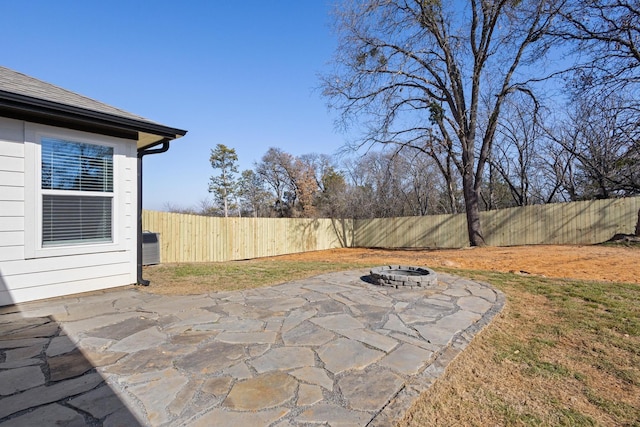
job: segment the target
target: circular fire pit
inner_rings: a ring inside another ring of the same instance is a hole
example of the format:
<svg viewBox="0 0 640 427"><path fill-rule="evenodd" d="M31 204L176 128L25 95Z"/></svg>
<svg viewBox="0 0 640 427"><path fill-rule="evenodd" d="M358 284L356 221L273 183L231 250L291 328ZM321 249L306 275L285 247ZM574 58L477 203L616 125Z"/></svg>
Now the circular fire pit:
<svg viewBox="0 0 640 427"><path fill-rule="evenodd" d="M370 269L370 275L374 283L380 285L393 287L397 288L402 287L424 287L435 286L437 283L437 274L432 270L428 268L405 266L383 266Z"/></svg>

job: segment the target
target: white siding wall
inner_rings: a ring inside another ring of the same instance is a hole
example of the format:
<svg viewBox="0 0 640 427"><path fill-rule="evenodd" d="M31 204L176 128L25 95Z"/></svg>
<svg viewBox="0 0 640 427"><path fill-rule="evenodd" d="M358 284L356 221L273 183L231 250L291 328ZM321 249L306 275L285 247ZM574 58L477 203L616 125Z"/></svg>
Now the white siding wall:
<svg viewBox="0 0 640 427"><path fill-rule="evenodd" d="M69 138L80 139L89 134L58 128L51 128L0 117L0 305L4 305L131 284L136 281L136 231L137 177L136 148L134 142L112 138L108 140L121 148L115 172L116 188L114 202L117 206L114 212L117 216L114 221L118 228L113 233L118 242L118 248L110 248L104 252L80 253L73 255L25 258L26 239L35 234L36 224L32 223L33 214L25 213L33 204L34 188L27 188L34 179L31 165L38 164L39 159L29 158L29 153L34 150L25 149L26 128L35 127L40 131L52 130L59 134L68 134Z"/></svg>

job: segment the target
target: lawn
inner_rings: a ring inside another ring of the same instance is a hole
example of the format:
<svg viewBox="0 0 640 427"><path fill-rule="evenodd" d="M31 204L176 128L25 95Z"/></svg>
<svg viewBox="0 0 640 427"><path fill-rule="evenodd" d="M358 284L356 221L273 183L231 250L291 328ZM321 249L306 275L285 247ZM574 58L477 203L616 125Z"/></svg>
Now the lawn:
<svg viewBox="0 0 640 427"><path fill-rule="evenodd" d="M450 270L450 272L491 283L506 294L507 304L503 311L449 367L446 374L432 388L422 395L399 425L403 426L498 425L529 426L640 426L640 285L524 277L509 274Z"/></svg>
<svg viewBox="0 0 640 427"><path fill-rule="evenodd" d="M545 426L603 425L640 426L640 284L555 278L512 272L501 272L439 266L436 270L491 283L506 294L507 303L502 313L452 362L444 375L429 389L424 392L400 422L400 426L502 425ZM347 252L323 252L310 256L295 256L236 262L160 266L146 269L145 273L153 284L147 291L165 293L196 293L264 286L332 271L376 266L384 259L402 264L396 252L378 253L379 257L356 256L356 249ZM622 259L636 258L640 251L620 248ZM412 251L413 261L431 256ZM480 253L475 250L462 253L467 260ZM589 251L573 249L577 259Z"/></svg>

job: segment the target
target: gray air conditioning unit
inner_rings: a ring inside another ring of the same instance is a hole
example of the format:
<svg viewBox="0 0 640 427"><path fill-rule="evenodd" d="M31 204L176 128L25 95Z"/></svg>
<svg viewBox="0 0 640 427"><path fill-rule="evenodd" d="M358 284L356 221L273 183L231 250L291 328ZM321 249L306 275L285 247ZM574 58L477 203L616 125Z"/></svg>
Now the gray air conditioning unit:
<svg viewBox="0 0 640 427"><path fill-rule="evenodd" d="M151 265L160 264L160 252L159 233L143 232L142 237L142 265Z"/></svg>

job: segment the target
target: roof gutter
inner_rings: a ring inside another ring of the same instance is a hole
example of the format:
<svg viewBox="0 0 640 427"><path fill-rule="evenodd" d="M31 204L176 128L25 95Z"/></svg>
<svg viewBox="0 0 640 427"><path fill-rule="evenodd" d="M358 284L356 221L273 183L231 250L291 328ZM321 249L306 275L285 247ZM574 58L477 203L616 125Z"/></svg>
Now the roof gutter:
<svg viewBox="0 0 640 427"><path fill-rule="evenodd" d="M137 210L138 216L137 247L137 284L147 286L151 283L142 277L142 158L146 155L162 153L168 151L170 141L186 135L187 131L162 125L145 119L141 117L118 115L117 111L110 113L61 103L0 89L0 116L32 122L101 134L127 139L138 142L137 156L138 167L137 180L138 197Z"/></svg>
<svg viewBox="0 0 640 427"><path fill-rule="evenodd" d="M86 126L88 124L95 127L118 129L124 132L129 132L136 136L139 131L159 136L163 138L175 139L185 135L187 131L166 126L143 119L136 119L92 110L85 108L64 104L0 90L0 107L3 111L10 112L21 117L30 116L51 121L58 121L68 124L78 123Z"/></svg>
<svg viewBox="0 0 640 427"><path fill-rule="evenodd" d="M172 138L165 138L155 144L137 150L137 191L138 195L137 200L137 211L138 215L137 228L137 284L143 286L148 286L151 281L143 279L143 237L142 214L143 208L142 197L143 193L142 189L143 177L143 157L146 155L163 153L168 151L171 139ZM162 146L158 148L153 148L160 145Z"/></svg>

